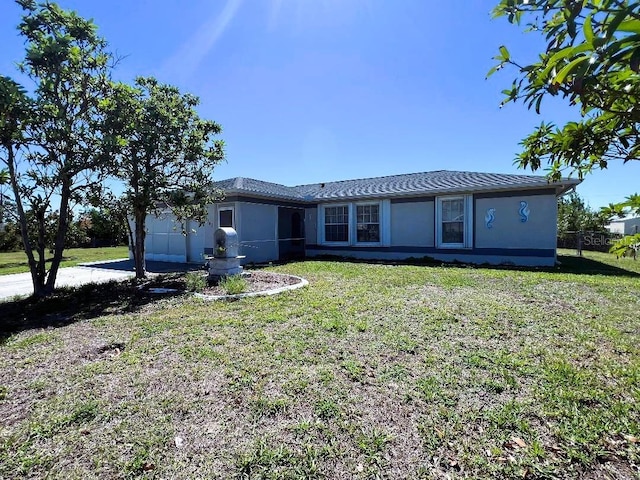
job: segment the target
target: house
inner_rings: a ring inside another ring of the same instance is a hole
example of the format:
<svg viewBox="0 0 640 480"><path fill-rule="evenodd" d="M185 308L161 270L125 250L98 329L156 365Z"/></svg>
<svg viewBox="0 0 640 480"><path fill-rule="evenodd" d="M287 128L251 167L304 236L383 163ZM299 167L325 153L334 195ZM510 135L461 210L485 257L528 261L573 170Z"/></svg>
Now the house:
<svg viewBox="0 0 640 480"><path fill-rule="evenodd" d="M540 266L553 266L556 260L557 198L581 182L572 178L553 183L541 176L463 172L441 170L429 172L303 185L291 187L248 178L234 178L216 182L215 187L223 191L226 197L219 203L209 206L208 222L201 226L194 222L187 222L185 237L169 214L147 218L146 258L152 260L202 262L204 257L213 253L213 233L218 227L231 226L237 230L240 241L240 254L246 256L245 263L255 263L325 255L387 260L429 257L443 261Z"/></svg>
<svg viewBox="0 0 640 480"><path fill-rule="evenodd" d="M612 234L627 235L633 235L640 232L640 217L636 217L634 218L617 219L610 222L611 223L604 228L608 229Z"/></svg>

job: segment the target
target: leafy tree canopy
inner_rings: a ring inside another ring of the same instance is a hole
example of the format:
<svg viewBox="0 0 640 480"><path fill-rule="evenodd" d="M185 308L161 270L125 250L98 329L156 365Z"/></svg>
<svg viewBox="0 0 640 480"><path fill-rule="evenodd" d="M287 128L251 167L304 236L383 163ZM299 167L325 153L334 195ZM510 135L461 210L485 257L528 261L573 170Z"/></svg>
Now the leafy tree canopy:
<svg viewBox="0 0 640 480"><path fill-rule="evenodd" d="M611 204L601 209L601 214L610 220L630 216L636 216L640 217L640 195L634 194L627 197L624 202L616 204ZM632 235L627 235L612 245L610 252L619 257L621 256L630 255L635 259L640 248L640 233Z"/></svg>
<svg viewBox="0 0 640 480"><path fill-rule="evenodd" d="M110 143L103 134L103 99L109 91L112 56L107 52L105 40L98 36L95 24L48 1L16 0L24 12L18 28L25 41L25 57L19 65L19 70L33 81L34 87L31 99L27 96L24 89L11 79L0 76L0 159L6 168L15 202L25 251L29 262L35 294L46 295L53 290L71 220L70 214L75 203L82 203L95 196L102 190L102 180L110 165L105 149ZM48 270L45 255L47 240L47 219L53 211L59 212L54 228L54 254ZM28 228L27 211L34 215L37 226L35 230Z"/></svg>
<svg viewBox="0 0 640 480"><path fill-rule="evenodd" d="M533 64L522 64L513 58L505 46L500 47L496 65L489 74L508 66L515 67L517 75L511 87L503 91L506 97L503 103L520 101L539 113L544 99L549 96L560 96L579 108L583 119L559 127L549 122L544 122L522 141L523 150L515 161L521 167L536 170L547 164L551 179L559 179L566 170L581 177L595 169L605 169L610 161L637 161L640 157L640 2L623 0L502 0L494 10L494 17L505 17L509 21L545 38L546 47Z"/></svg>
<svg viewBox="0 0 640 480"><path fill-rule="evenodd" d="M591 209L577 193L574 191L569 194L558 199L558 235L562 237L567 234L583 231L596 232L602 232L606 231L604 227L608 222L608 216L603 212Z"/></svg>
<svg viewBox="0 0 640 480"><path fill-rule="evenodd" d="M133 220L135 232L132 236L134 257L137 277L144 277L144 247L146 216L151 213L171 212L179 220L190 218L203 222L207 215L206 206L216 200L216 193L212 188L213 168L224 158L224 142L215 138L222 130L216 122L200 118L196 109L200 101L196 96L181 93L176 87L163 84L152 78L137 78L134 86L116 83L108 103L110 110L108 123L117 153L117 175L125 184L124 201Z"/></svg>

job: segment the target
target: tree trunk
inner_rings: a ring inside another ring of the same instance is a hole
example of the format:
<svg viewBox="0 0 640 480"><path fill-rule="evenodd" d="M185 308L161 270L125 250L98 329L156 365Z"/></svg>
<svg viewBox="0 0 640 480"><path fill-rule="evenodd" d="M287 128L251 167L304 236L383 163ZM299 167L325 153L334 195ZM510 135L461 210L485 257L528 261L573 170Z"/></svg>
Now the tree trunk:
<svg viewBox="0 0 640 480"><path fill-rule="evenodd" d="M145 249L146 225L146 212L144 211L137 210L134 212L135 232L134 255L136 278L140 279L145 278L146 274Z"/></svg>
<svg viewBox="0 0 640 480"><path fill-rule="evenodd" d="M36 251L38 256L36 268L36 272L39 291L34 293L38 296L46 296L46 288L45 284L46 276L46 227L45 223L46 215L46 207L41 206L37 209L32 209L36 219L37 229L37 238Z"/></svg>
<svg viewBox="0 0 640 480"><path fill-rule="evenodd" d="M4 147L7 151L7 164L9 172L10 183L16 204L18 215L23 246L24 251L27 257L35 296L44 296L44 276L39 274L39 264L35 259L33 252L33 246L28 234L27 220L22 201L17 181L17 173L15 167L15 158L12 144L5 144Z"/></svg>
<svg viewBox="0 0 640 480"><path fill-rule="evenodd" d="M135 244L136 243L134 239L133 233L129 219L129 218L125 213L124 216L124 220L128 237L128 241L129 251L133 254L134 266L136 261Z"/></svg>
<svg viewBox="0 0 640 480"><path fill-rule="evenodd" d="M65 177L62 182L62 186L58 226L55 239L54 249L54 253L51 265L45 287L45 295L52 293L55 288L55 283L60 263L62 259L68 227L69 205L69 200L71 192L71 180Z"/></svg>

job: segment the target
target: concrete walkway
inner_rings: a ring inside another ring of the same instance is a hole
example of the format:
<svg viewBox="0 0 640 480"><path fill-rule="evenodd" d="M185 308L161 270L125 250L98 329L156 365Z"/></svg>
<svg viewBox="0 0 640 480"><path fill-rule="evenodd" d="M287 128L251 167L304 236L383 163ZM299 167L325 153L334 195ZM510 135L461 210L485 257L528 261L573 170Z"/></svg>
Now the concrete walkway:
<svg viewBox="0 0 640 480"><path fill-rule="evenodd" d="M101 283L116 280L123 280L134 276L134 269L133 262L127 258L108 261L84 264L74 267L67 267L59 269L56 281L56 287L69 286L78 286L89 283ZM0 301L8 299L17 295L26 296L32 294L33 288L30 273L18 273L20 274L0 275ZM201 265L160 262L147 262L147 271L152 274L190 271L201 269Z"/></svg>

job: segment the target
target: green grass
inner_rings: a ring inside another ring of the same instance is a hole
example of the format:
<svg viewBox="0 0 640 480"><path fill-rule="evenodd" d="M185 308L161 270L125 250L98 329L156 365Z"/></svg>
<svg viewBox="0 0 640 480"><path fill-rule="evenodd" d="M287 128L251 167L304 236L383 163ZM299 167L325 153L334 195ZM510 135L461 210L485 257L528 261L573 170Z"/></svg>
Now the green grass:
<svg viewBox="0 0 640 480"><path fill-rule="evenodd" d="M118 247L86 248L78 248L68 249L64 251L61 267L66 267L75 266L81 263L100 261L122 258L128 258L129 253L127 245ZM0 252L0 275L29 272L29 268L26 255L23 251L18 252ZM47 252L47 266L51 262L52 255Z"/></svg>
<svg viewBox="0 0 640 480"><path fill-rule="evenodd" d="M200 292L207 286L207 276L199 272L188 272L185 276L185 282L187 291Z"/></svg>
<svg viewBox="0 0 640 480"><path fill-rule="evenodd" d="M65 319L60 327L16 332L0 345L0 478L362 478L637 478L640 459L640 326L637 319L639 270L633 260L586 252L584 259L562 256L563 268L551 271L435 266L402 266L314 261L287 264L272 269L308 278L310 287L272 297L250 298L234 302L210 303L187 296L142 299L139 293L102 289L89 310L62 299L30 306L25 318L56 316Z"/></svg>
<svg viewBox="0 0 640 480"><path fill-rule="evenodd" d="M587 251L583 251L583 258L589 261L598 262L605 268L617 268L626 270L637 273L640 273L640 260L635 260L629 257L617 258L612 254L608 253ZM571 264L577 258L576 250L564 249L559 249L558 254L563 256L564 263Z"/></svg>
<svg viewBox="0 0 640 480"><path fill-rule="evenodd" d="M240 294L246 291L247 287L247 282L245 278L241 275L232 275L230 276L226 276L219 280L218 285L224 291L226 295L235 295Z"/></svg>

